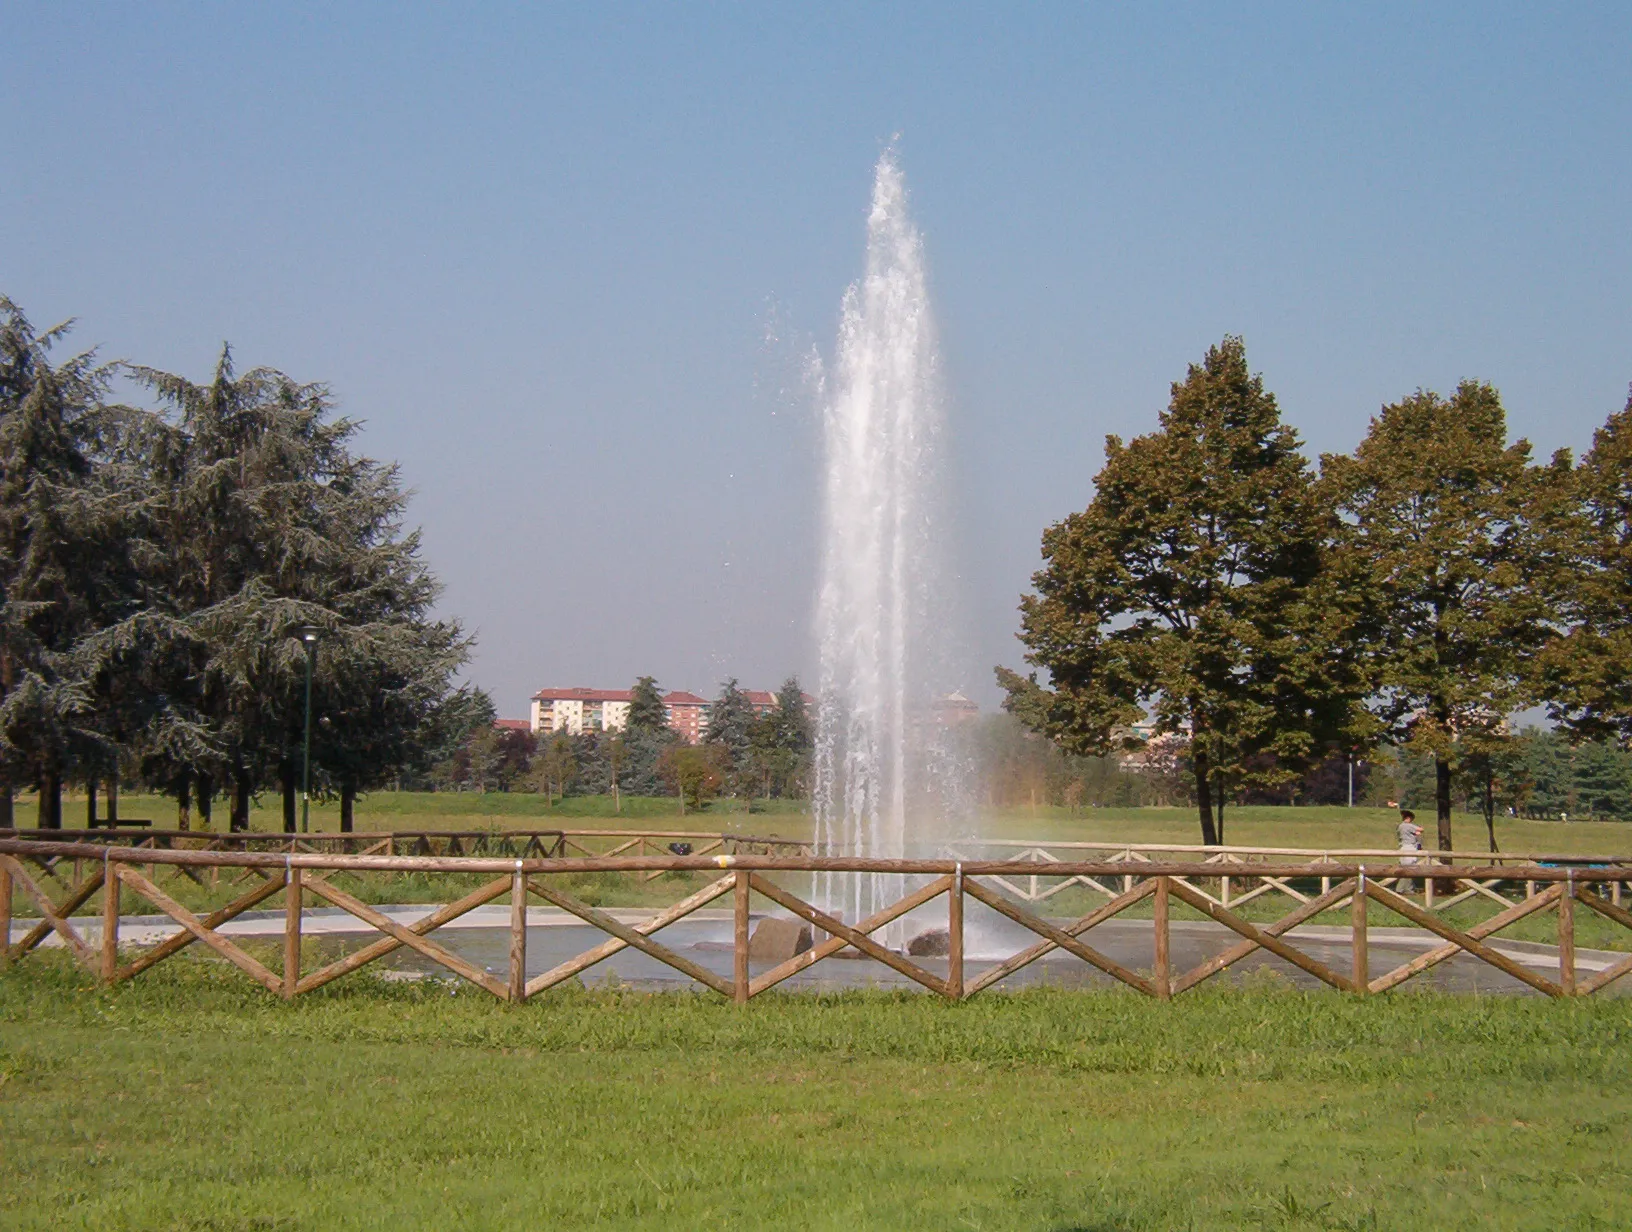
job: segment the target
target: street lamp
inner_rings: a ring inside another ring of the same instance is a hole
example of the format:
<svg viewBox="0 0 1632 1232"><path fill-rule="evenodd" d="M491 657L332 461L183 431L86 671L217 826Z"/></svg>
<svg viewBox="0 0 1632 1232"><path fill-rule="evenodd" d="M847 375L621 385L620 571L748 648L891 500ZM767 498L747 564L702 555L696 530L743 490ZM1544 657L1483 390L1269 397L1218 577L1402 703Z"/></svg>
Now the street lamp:
<svg viewBox="0 0 1632 1232"><path fill-rule="evenodd" d="M310 745L312 714L312 682L316 647L320 632L316 626L306 625L297 629L297 636L304 646L306 653L305 688L305 707L301 833L307 833L309 828L309 802L311 761L310 754Z"/></svg>

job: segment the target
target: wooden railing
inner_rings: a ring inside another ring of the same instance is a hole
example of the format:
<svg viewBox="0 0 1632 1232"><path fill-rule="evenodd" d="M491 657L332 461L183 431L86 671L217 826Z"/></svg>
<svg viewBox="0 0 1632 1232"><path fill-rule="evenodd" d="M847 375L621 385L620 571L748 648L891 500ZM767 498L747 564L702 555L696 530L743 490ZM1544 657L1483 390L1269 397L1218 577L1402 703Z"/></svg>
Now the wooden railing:
<svg viewBox="0 0 1632 1232"><path fill-rule="evenodd" d="M1622 905L1623 889L1632 883L1632 858L1532 853L1461 853L1437 850L1408 853L1396 849L1217 846L1021 840L965 840L944 844L941 855L956 860L1002 858L1028 866L1020 875L996 879L1005 892L1021 900L1038 904L1076 886L1109 900L1131 888L1149 865L1174 862L1201 862L1209 867L1205 884L1191 887L1221 907L1240 907L1257 898L1277 895L1304 904L1332 889L1332 875L1320 875L1318 884L1301 887L1263 867L1273 862L1318 865L1410 865L1413 875L1395 879L1390 888L1416 899L1426 910L1440 912L1479 896L1506 905L1503 889L1516 884L1527 899L1538 894L1538 879L1526 879L1522 870L1533 867L1620 869L1620 877L1604 880L1604 889L1614 906ZM1063 873L1064 864L1095 858L1118 868L1115 874L1094 876ZM1468 877L1456 869L1474 860L1501 875Z"/></svg>
<svg viewBox="0 0 1632 1232"><path fill-rule="evenodd" d="M0 838L0 932L8 965L55 933L80 963L110 984L129 979L197 942L204 944L273 993L291 999L405 947L502 999L519 1003L630 947L741 1003L843 949L853 949L950 1000L970 997L1054 951L1064 951L1144 994L1164 1000L1195 987L1258 950L1271 953L1334 988L1360 995L1386 991L1459 954L1471 955L1549 997L1595 993L1632 970L1632 953L1581 978L1576 968L1574 919L1578 905L1632 930L1632 914L1610 901L1601 890L1627 875L1624 868L1436 864L1432 874L1459 883L1533 882L1544 888L1514 902L1465 932L1389 888L1391 882L1423 876L1424 865L1320 863L1262 865L1255 876L1285 882L1316 880L1328 887L1273 923L1249 921L1195 884L1219 875L1218 865L1204 861L1148 861L1129 873L1126 861L1056 861L1049 873L1068 878L1130 877L1133 882L1094 910L1065 925L1041 918L998 888L1013 877L1031 875L1033 860L891 860L777 855L598 856L534 858L364 856L328 853L164 850ZM552 886L552 877L586 871L653 873L712 871L722 875L674 905L633 926ZM340 873L477 873L493 879L408 926L332 884L323 874ZM852 924L828 914L769 878L771 874L821 872L906 876L925 883L867 919ZM431 939L430 933L476 908L507 896L510 904L508 977L500 980ZM726 894L733 900L733 973L729 980L657 941L653 935ZM526 973L528 896L561 909L608 935L604 943L529 979ZM307 896L341 908L383 935L377 941L309 972L302 969L302 920ZM236 868L259 880L246 894L200 918L140 871L142 864L189 869ZM804 952L755 975L749 964L750 901L756 893L813 926L818 942ZM945 976L874 940L879 929L944 895L948 902ZM971 976L965 960L964 907L970 897L1038 936L1035 944ZM1380 975L1371 975L1367 910L1374 902L1440 939L1441 944ZM1154 962L1148 972L1130 969L1084 941L1085 933L1150 898ZM1236 934L1240 940L1186 972L1172 970L1170 912L1175 899ZM281 972L270 969L219 930L227 921L281 893L285 908ZM1547 911L1556 916L1558 978L1548 979L1486 942L1514 923ZM1293 928L1347 905L1351 967L1342 972L1288 941ZM145 953L120 951L121 900L126 893L152 903L181 929ZM75 858L89 865L88 875L55 900L27 870ZM20 889L42 914L17 943L10 943L13 896ZM73 915L101 891L101 934L94 946L75 927Z"/></svg>

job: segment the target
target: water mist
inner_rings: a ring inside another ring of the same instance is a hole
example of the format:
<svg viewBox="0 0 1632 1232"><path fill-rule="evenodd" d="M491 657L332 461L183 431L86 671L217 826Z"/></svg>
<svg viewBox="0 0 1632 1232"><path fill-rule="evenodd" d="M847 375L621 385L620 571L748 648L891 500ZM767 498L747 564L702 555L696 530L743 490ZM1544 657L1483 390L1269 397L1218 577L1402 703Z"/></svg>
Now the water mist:
<svg viewBox="0 0 1632 1232"><path fill-rule="evenodd" d="M936 703L960 683L952 673L952 598L946 585L947 520L943 514L944 412L937 341L927 291L922 237L910 220L905 183L892 151L884 154L877 166L869 219L866 274L846 291L831 376L821 391L825 455L822 566L817 615L820 669L813 803L819 852L880 858L930 853L960 823L966 795L961 760L952 749ZM903 896L903 878L825 873L815 887L820 900L853 924ZM898 944L900 928L884 936Z"/></svg>

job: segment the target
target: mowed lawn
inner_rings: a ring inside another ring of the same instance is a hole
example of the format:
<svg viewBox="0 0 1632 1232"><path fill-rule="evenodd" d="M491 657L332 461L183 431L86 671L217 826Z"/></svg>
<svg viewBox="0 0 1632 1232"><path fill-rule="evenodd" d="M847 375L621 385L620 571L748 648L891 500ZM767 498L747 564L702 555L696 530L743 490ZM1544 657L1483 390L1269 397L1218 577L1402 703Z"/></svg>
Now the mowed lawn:
<svg viewBox="0 0 1632 1232"><path fill-rule="evenodd" d="M739 1008L705 996L559 991L516 1009L439 983L385 985L365 974L286 1006L215 962L179 960L112 991L96 991L57 955L38 954L0 976L0 1226L17 1229L653 1228L898 1229L1618 1229L1632 1226L1631 1002L1405 995L1355 999L1266 988L1206 993L1163 1005L1125 994L1039 991L947 1005L927 996L771 994Z"/></svg>
<svg viewBox="0 0 1632 1232"><path fill-rule="evenodd" d="M610 796L571 797L552 803L536 793L442 793L386 791L358 799L355 828L365 831L440 829L650 829L811 838L813 824L803 800L754 801L715 800L702 811L681 812L674 798L624 797L617 811ZM1039 808L987 809L955 829L989 839L1197 844L1200 840L1195 810L1179 808ZM1234 846L1395 849L1398 812L1379 808L1255 806L1228 809L1225 839ZM1499 819L1496 836L1503 851L1540 854L1632 855L1632 822L1557 822ZM175 827L175 801L154 796L124 796L120 803L121 816L146 819L158 828ZM1453 827L1456 848L1472 853L1489 850L1482 818L1458 812ZM281 815L276 798L265 795L251 814L253 830L281 830ZM333 802L313 802L311 828L329 832L339 830L338 806ZM34 797L21 796L16 803L16 825L33 827L37 813ZM84 825L84 798L70 795L63 806L66 826ZM225 828L225 805L218 803L214 828ZM1433 818L1423 811L1419 817L1433 838Z"/></svg>

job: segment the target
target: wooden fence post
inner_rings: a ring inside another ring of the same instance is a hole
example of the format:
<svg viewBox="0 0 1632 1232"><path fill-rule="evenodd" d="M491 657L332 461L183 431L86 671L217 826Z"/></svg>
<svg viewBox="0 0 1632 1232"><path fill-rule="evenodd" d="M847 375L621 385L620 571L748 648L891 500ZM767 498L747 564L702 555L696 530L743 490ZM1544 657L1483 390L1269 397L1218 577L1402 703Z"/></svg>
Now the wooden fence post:
<svg viewBox="0 0 1632 1232"><path fill-rule="evenodd" d="M527 888L521 860L517 859L512 877L511 892L511 912L508 998L511 1003L520 1004L526 1000L526 956Z"/></svg>
<svg viewBox="0 0 1632 1232"><path fill-rule="evenodd" d="M1576 993L1575 937L1573 904L1576 892L1572 875L1567 875L1564 892L1558 903L1558 948L1561 995L1573 997Z"/></svg>
<svg viewBox="0 0 1632 1232"><path fill-rule="evenodd" d="M1362 865L1357 879L1355 892L1351 902L1351 927L1352 979L1355 994L1363 996L1367 994L1369 982L1368 903L1366 873Z"/></svg>
<svg viewBox="0 0 1632 1232"><path fill-rule="evenodd" d="M9 869L0 862L0 969L4 969L10 963L10 937L12 914L13 881Z"/></svg>
<svg viewBox="0 0 1632 1232"><path fill-rule="evenodd" d="M285 1000L292 1000L295 996L300 972L302 891L301 886L301 870L293 867L286 862L285 891L286 902L282 986L282 995Z"/></svg>
<svg viewBox="0 0 1632 1232"><path fill-rule="evenodd" d="M1170 959L1169 901L1170 879L1160 875L1156 880L1154 896L1154 985L1156 998L1167 1001L1171 996Z"/></svg>
<svg viewBox="0 0 1632 1232"><path fill-rule="evenodd" d="M117 956L119 933L121 885L120 871L105 855L104 865L101 955L100 977L102 982L109 985L115 982L117 971Z"/></svg>
<svg viewBox="0 0 1632 1232"><path fill-rule="evenodd" d="M948 962L947 997L953 1000L961 1000L964 994L964 914L963 871L961 861L955 867L948 894Z"/></svg>
<svg viewBox="0 0 1632 1232"><path fill-rule="evenodd" d="M733 999L736 1004L746 1004L750 995L749 942L751 878L747 871L739 870L734 874Z"/></svg>

